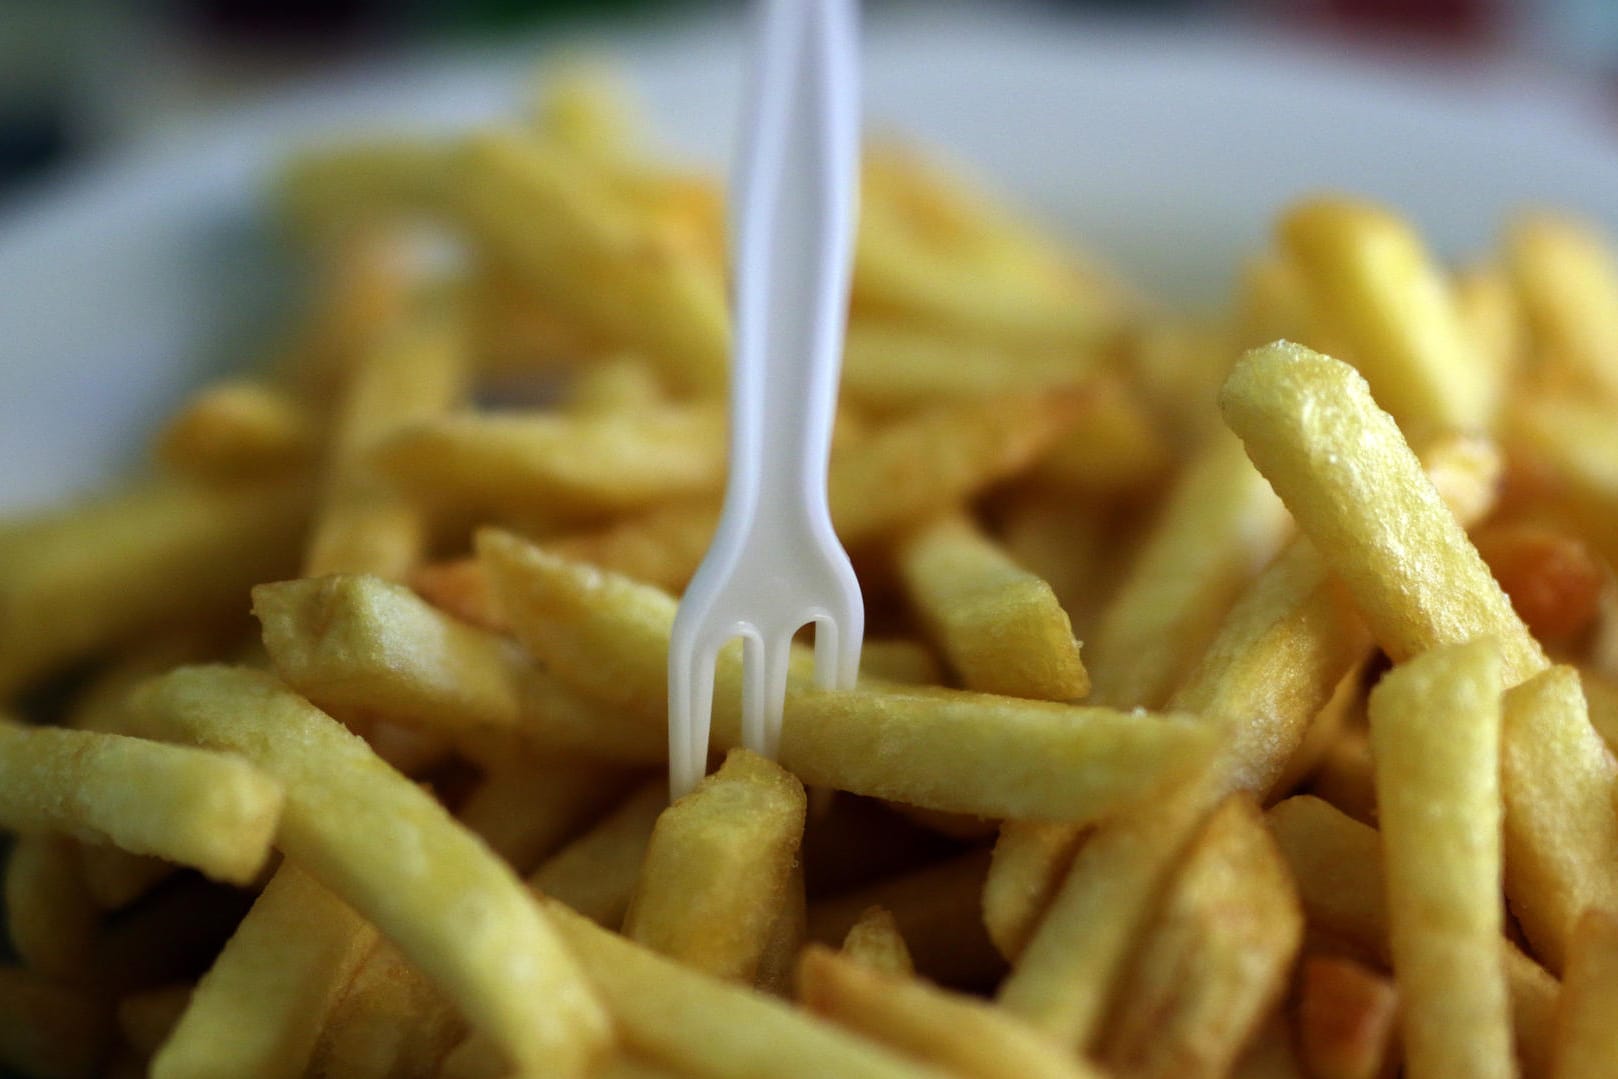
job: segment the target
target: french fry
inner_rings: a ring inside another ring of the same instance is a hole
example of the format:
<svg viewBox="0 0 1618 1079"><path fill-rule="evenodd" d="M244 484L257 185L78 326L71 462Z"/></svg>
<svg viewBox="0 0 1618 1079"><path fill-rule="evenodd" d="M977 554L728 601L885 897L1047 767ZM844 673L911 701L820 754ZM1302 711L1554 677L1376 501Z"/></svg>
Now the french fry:
<svg viewBox="0 0 1618 1079"><path fill-rule="evenodd" d="M1285 865L1252 799L1236 794L1215 810L1185 853L1125 977L1099 1056L1112 1073L1121 1076L1222 1077L1283 992L1303 932L1303 917Z"/></svg>
<svg viewBox="0 0 1618 1079"><path fill-rule="evenodd" d="M383 939L362 960L345 990L332 1007L311 1053L307 1074L315 1079L426 1079L437 1074L441 1062L466 1033L465 1022L447 1000L393 945Z"/></svg>
<svg viewBox="0 0 1618 1079"><path fill-rule="evenodd" d="M809 691L797 680L789 686L780 760L807 785L835 787L930 808L982 816L1085 820L1138 800L1198 768L1211 750L1212 732L1177 717L1151 718L1104 710L929 688L873 686L857 691ZM601 702L661 734L666 724L666 655L675 602L657 590L558 559L507 534L486 532L479 537L479 550L504 598L519 637L552 670ZM716 671L713 720L715 740L726 748L740 743L740 654L731 647L721 653ZM984 764L991 761L1020 780L1008 786L987 774Z"/></svg>
<svg viewBox="0 0 1618 1079"><path fill-rule="evenodd" d="M376 758L358 738L266 674L222 667L182 668L147 685L135 703L142 727L156 733L244 753L286 786L287 804L277 836L277 846L397 944L462 1007L473 1024L486 1031L518 1065L552 1069L554 1074L581 1074L606 1040L605 1015L570 959L511 871L453 822L439 804ZM469 903L479 911L475 924L465 921ZM399 850L419 851L419 858L399 860Z"/></svg>
<svg viewBox="0 0 1618 1079"><path fill-rule="evenodd" d="M1344 734L1336 740L1323 760L1320 767L1309 780L1309 792L1358 821L1374 826L1376 819L1376 801L1370 743L1367 735L1355 729Z"/></svg>
<svg viewBox="0 0 1618 1079"><path fill-rule="evenodd" d="M1618 684L1590 670L1581 670L1581 686L1587 700L1591 724L1611 751L1618 755Z"/></svg>
<svg viewBox="0 0 1618 1079"><path fill-rule="evenodd" d="M1343 676L1327 702L1309 723L1282 773L1269 788L1275 792L1292 792L1307 778L1314 776L1337 745L1361 735L1364 728L1366 695L1364 683L1367 668L1372 661L1370 656Z"/></svg>
<svg viewBox="0 0 1618 1079"><path fill-rule="evenodd" d="M103 931L95 942L91 966L96 990L114 996L197 978L206 970L251 905L253 893L216 884L197 876L177 875L104 924Z"/></svg>
<svg viewBox="0 0 1618 1079"><path fill-rule="evenodd" d="M1345 199L1323 198L1293 207L1283 216L1278 229L1286 252L1303 275L1312 311L1335 340L1340 340L1371 386L1376 398L1412 436L1447 431L1476 432L1489 428L1492 387L1480 371L1475 349L1460 318L1449 282L1423 249L1419 238L1403 221L1377 206Z"/></svg>
<svg viewBox="0 0 1618 1079"><path fill-rule="evenodd" d="M1472 537L1475 546L1534 638L1550 646L1571 644L1596 621L1606 571L1597 558L1580 539L1563 530L1529 522L1487 526Z"/></svg>
<svg viewBox="0 0 1618 1079"><path fill-rule="evenodd" d="M76 843L58 834L35 833L16 836L4 862L4 912L11 947L29 969L55 981L83 984L88 974L94 940L100 928L101 912L90 893L81 873Z"/></svg>
<svg viewBox="0 0 1618 1079"><path fill-rule="evenodd" d="M17 1074L48 1079L94 1079L102 1075L112 1047L112 1021L107 1004L93 995L68 988L15 967L0 967L0 1067Z"/></svg>
<svg viewBox="0 0 1618 1079"><path fill-rule="evenodd" d="M1090 653L1095 701L1120 706L1160 707L1209 639L1242 586L1276 552L1288 524L1284 509L1246 458L1239 443L1225 434L1212 437L1175 483L1122 584L1101 615Z"/></svg>
<svg viewBox="0 0 1618 1079"><path fill-rule="evenodd" d="M879 905L872 905L863 911L845 935L842 944L842 955L872 970L899 978L909 978L915 974L914 962L892 912Z"/></svg>
<svg viewBox="0 0 1618 1079"><path fill-rule="evenodd" d="M1234 1079L1304 1079L1306 1074L1294 1046L1291 1030L1283 1015L1277 1012L1264 1024L1233 1067L1231 1074Z"/></svg>
<svg viewBox="0 0 1618 1079"><path fill-rule="evenodd" d="M311 464L317 453L316 423L308 409L283 389L261 382L224 380L195 393L157 435L154 448L157 459L167 468L191 478L224 484L283 475Z"/></svg>
<svg viewBox="0 0 1618 1079"><path fill-rule="evenodd" d="M546 541L546 548L569 560L588 563L676 594L682 592L695 572L713 538L719 515L719 503L711 498L676 501L589 531L566 534Z"/></svg>
<svg viewBox="0 0 1618 1079"><path fill-rule="evenodd" d="M598 924L616 931L621 925L632 898L655 824L667 803L667 784L661 778L645 784L590 830L551 856L528 877L529 884L541 893L563 903Z"/></svg>
<svg viewBox="0 0 1618 1079"><path fill-rule="evenodd" d="M442 141L398 138L316 149L299 154L284 167L278 179L276 195L281 213L305 237L319 241L384 220L426 213L442 213L453 189L452 149Z"/></svg>
<svg viewBox="0 0 1618 1079"><path fill-rule="evenodd" d="M1618 910L1618 765L1588 721L1578 673L1559 665L1509 691L1504 698L1504 732L1501 753L1502 787L1505 798L1507 889L1514 914L1537 955L1553 973L1560 972L1570 958L1569 943L1579 916L1589 907Z"/></svg>
<svg viewBox="0 0 1618 1079"><path fill-rule="evenodd" d="M918 1061L939 1066L954 1075L984 1079L1039 1077L1077 1079L1097 1072L1005 1014L979 1001L938 989L918 980L878 970L818 944L805 949L798 966L798 985L803 1002L810 1011Z"/></svg>
<svg viewBox="0 0 1618 1079"><path fill-rule="evenodd" d="M1127 386L1111 378L1098 378L1087 382L1079 393L1083 409L1080 422L1062 436L1030 471L1030 479L1066 492L1104 495L1134 492L1166 473L1172 463L1173 449L1157 422Z"/></svg>
<svg viewBox="0 0 1618 1079"><path fill-rule="evenodd" d="M225 753L158 744L127 736L54 728L29 728L0 719L0 826L21 831L60 830L89 841L111 842L136 854L151 854L200 869L216 879L241 884L251 881L265 864L282 807L281 785L247 762Z"/></svg>
<svg viewBox="0 0 1618 1079"><path fill-rule="evenodd" d="M1016 962L1062 884L1087 831L1062 823L1006 822L994 849L982 899L985 925L997 949L1008 961Z"/></svg>
<svg viewBox="0 0 1618 1079"><path fill-rule="evenodd" d="M1475 358L1477 376L1483 383L1486 414L1498 418L1508 392L1521 375L1528 342L1524 311L1505 266L1484 262L1458 271L1451 284L1457 313Z"/></svg>
<svg viewBox="0 0 1618 1079"><path fill-rule="evenodd" d="M1219 427L1218 417L1208 408L1240 347L1234 320L1222 314L1213 317L1199 316L1154 319L1128 327L1123 344L1122 363L1139 389L1158 430L1155 441L1169 450L1180 451L1203 444ZM1162 469L1173 462L1162 461Z"/></svg>
<svg viewBox="0 0 1618 1079"><path fill-rule="evenodd" d="M206 975L201 979L173 1030L155 1054L150 1070L154 1079L228 1076L254 1077L299 1076L304 1073L323 1022L341 990L375 940L375 932L349 908L290 861L283 862Z"/></svg>
<svg viewBox="0 0 1618 1079"><path fill-rule="evenodd" d="M794 865L786 886L786 896L781 908L769 927L753 984L760 991L785 999L793 998L793 980L798 956L805 944L807 929L807 896L804 870L801 860Z"/></svg>
<svg viewBox="0 0 1618 1079"><path fill-rule="evenodd" d="M921 642L902 637L868 638L863 643L861 654L861 669L872 679L889 682L918 685L938 684L942 681L943 671L934 652Z"/></svg>
<svg viewBox="0 0 1618 1079"><path fill-rule="evenodd" d="M896 554L899 573L921 623L967 689L1039 700L1067 701L1085 697L1090 683L1069 621L1048 584L1015 564L1010 557L963 516L944 517L918 528L899 543Z"/></svg>
<svg viewBox="0 0 1618 1079"><path fill-rule="evenodd" d="M1254 348L1280 339L1309 343L1321 348L1328 347L1319 340L1321 332L1306 281L1296 259L1280 251L1268 251L1246 260L1240 272L1235 303L1236 333L1241 348ZM1209 388L1216 394L1216 386Z"/></svg>
<svg viewBox="0 0 1618 1079"><path fill-rule="evenodd" d="M1506 263L1541 361L1606 396L1618 395L1618 372L1611 357L1618 354L1618 317L1613 313L1618 301L1618 264L1610 248L1590 225L1564 216L1542 212L1523 216L1506 231Z"/></svg>
<svg viewBox="0 0 1618 1079"><path fill-rule="evenodd" d="M648 364L630 354L608 358L580 369L569 384L565 404L567 411L576 415L604 415L654 410L665 401L662 383Z"/></svg>
<svg viewBox="0 0 1618 1079"><path fill-rule="evenodd" d="M753 982L774 924L786 908L788 887L803 831L806 803L802 785L779 766L744 749L732 750L719 770L662 813L651 835L639 882L624 920L624 935L693 969L743 983Z"/></svg>
<svg viewBox="0 0 1618 1079"><path fill-rule="evenodd" d="M539 758L519 752L492 768L457 811L457 818L521 873L525 873L612 805L628 788L628 778L623 770L580 758L554 755Z"/></svg>
<svg viewBox="0 0 1618 1079"><path fill-rule="evenodd" d="M1322 1079L1376 1079L1385 1073L1395 1032L1399 994L1388 979L1349 959L1315 955L1304 962L1301 982L1298 1025L1300 1050L1312 1076Z"/></svg>
<svg viewBox="0 0 1618 1079"><path fill-rule="evenodd" d="M1106 539L1107 507L1095 501L1057 495L1038 488L1021 490L1002 514L1000 540L1009 554L1019 563L1049 584L1081 639L1085 639L1106 584L1102 549Z"/></svg>
<svg viewBox="0 0 1618 1079"><path fill-rule="evenodd" d="M187 617L197 619L238 605L249 586L291 568L308 500L299 483L248 486L227 491L199 485L165 483L135 488L129 492L7 526L0 534L0 690L7 692L160 623Z"/></svg>
<svg viewBox="0 0 1618 1079"><path fill-rule="evenodd" d="M1396 667L1370 694L1370 719L1387 886L1390 947L1403 1004L1402 1023L1406 1065L1412 1077L1514 1075L1507 984L1499 943L1502 933L1499 749L1500 743L1500 656L1493 641L1485 640L1433 650Z"/></svg>
<svg viewBox="0 0 1618 1079"><path fill-rule="evenodd" d="M460 621L499 633L507 631L508 627L496 599L489 589L486 575L475 558L460 558L425 564L413 570L407 582L414 591L433 606Z"/></svg>
<svg viewBox="0 0 1618 1079"><path fill-rule="evenodd" d="M1594 1079L1610 1073L1618 1056L1618 1031L1611 1019L1618 1010L1618 913L1593 907L1580 918L1573 936L1558 1016L1554 1073L1557 1079Z"/></svg>
<svg viewBox="0 0 1618 1079"><path fill-rule="evenodd" d="M1512 399L1505 418L1504 436L1511 451L1521 464L1542 471L1552 484L1557 505L1577 522L1585 538L1611 562L1618 553L1618 475L1612 454L1618 443L1612 422L1612 405L1563 391L1523 394Z"/></svg>
<svg viewBox="0 0 1618 1079"><path fill-rule="evenodd" d="M95 844L82 845L78 851L83 882L93 899L102 909L111 911L123 908L148 893L152 888L172 874L176 867L171 863L151 856L134 854L114 846Z"/></svg>
<svg viewBox="0 0 1618 1079"><path fill-rule="evenodd" d="M194 988L190 983L180 982L130 994L117 1001L116 1022L125 1042L144 1060L149 1060L169 1038L178 1021L189 1005Z"/></svg>
<svg viewBox="0 0 1618 1079"><path fill-rule="evenodd" d="M1012 392L1033 392L1082 384L1097 374L1097 358L1092 351L1072 348L1016 348L985 341L962 342L949 334L917 329L912 322L864 319L851 323L844 354L839 392L844 399L874 410L894 412Z"/></svg>

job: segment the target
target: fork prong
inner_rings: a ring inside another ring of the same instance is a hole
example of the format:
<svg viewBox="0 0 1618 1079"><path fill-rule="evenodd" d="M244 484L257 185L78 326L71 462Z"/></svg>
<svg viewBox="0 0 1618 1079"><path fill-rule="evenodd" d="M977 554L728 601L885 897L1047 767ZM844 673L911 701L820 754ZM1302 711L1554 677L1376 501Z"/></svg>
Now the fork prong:
<svg viewBox="0 0 1618 1079"><path fill-rule="evenodd" d="M831 640L824 654L819 647L821 628L817 625L816 670L817 683L824 688L853 689L857 683L862 649L865 613L857 594L853 603L846 604L837 617L825 619ZM835 681L828 684L821 673L835 671ZM835 657L835 666L830 662Z"/></svg>
<svg viewBox="0 0 1618 1079"><path fill-rule="evenodd" d="M669 716L670 797L673 801L692 791L705 774L715 676L715 655L711 649L703 649L701 655L690 641L672 641L669 656Z"/></svg>
<svg viewBox="0 0 1618 1079"><path fill-rule="evenodd" d="M774 756L766 751L767 707L765 649L762 635L754 627L746 627L742 633L742 712L741 731L742 745L764 756Z"/></svg>
<svg viewBox="0 0 1618 1079"><path fill-rule="evenodd" d="M759 753L773 760L778 757L784 717L784 704L786 695L793 631L787 630L766 643L763 649L764 659L761 681L765 696Z"/></svg>
<svg viewBox="0 0 1618 1079"><path fill-rule="evenodd" d="M814 677L816 688L829 689L839 688L841 680L841 668L839 646L842 637L836 620L829 615L821 614L814 619Z"/></svg>

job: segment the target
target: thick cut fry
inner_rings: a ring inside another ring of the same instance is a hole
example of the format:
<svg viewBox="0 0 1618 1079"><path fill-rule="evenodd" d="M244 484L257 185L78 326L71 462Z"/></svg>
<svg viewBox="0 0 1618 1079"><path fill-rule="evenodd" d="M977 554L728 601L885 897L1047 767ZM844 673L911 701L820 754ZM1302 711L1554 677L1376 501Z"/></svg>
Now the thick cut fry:
<svg viewBox="0 0 1618 1079"><path fill-rule="evenodd" d="M909 1062L883 1049L810 1018L771 997L689 969L603 929L552 900L544 907L606 1003L623 1043L632 1051L695 1076L736 1079L767 1075L784 1079L823 1079L828 1076L862 1079L937 1076L944 1074Z"/></svg>
<svg viewBox="0 0 1618 1079"><path fill-rule="evenodd" d="M538 758L519 753L495 765L458 810L457 818L521 873L525 873L612 805L628 788L628 775L621 769L579 758L554 755Z"/></svg>
<svg viewBox="0 0 1618 1079"><path fill-rule="evenodd" d="M861 669L870 679L905 684L920 685L939 684L944 678L938 657L922 642L903 637L883 638L866 637L861 652Z"/></svg>
<svg viewBox="0 0 1618 1079"><path fill-rule="evenodd" d="M1376 821L1375 787L1369 737L1361 730L1351 730L1338 737L1309 781L1309 792L1362 823L1374 825Z"/></svg>
<svg viewBox="0 0 1618 1079"><path fill-rule="evenodd" d="M83 880L95 902L105 910L114 911L125 907L146 894L160 882L169 877L176 869L172 863L146 855L133 854L114 846L93 844L79 847L79 856Z"/></svg>
<svg viewBox="0 0 1618 1079"><path fill-rule="evenodd" d="M1052 446L1030 471L1030 478L1072 496L1076 494L1106 495L1136 492L1169 471L1175 451L1165 436L1160 421L1147 410L1132 389L1110 378L1097 378L1083 385L1081 420Z"/></svg>
<svg viewBox="0 0 1618 1079"><path fill-rule="evenodd" d="M1475 374L1483 381L1486 415L1498 418L1508 392L1513 389L1519 377L1528 342L1523 306L1504 267L1491 261L1459 269L1453 280L1453 293L1456 310L1475 357Z"/></svg>
<svg viewBox="0 0 1618 1079"><path fill-rule="evenodd" d="M41 1079L98 1079L104 1074L112 1044L112 1022L107 1002L14 967L0 967L0 1070Z"/></svg>
<svg viewBox="0 0 1618 1079"><path fill-rule="evenodd" d="M1216 434L1177 480L1118 591L1103 611L1090 652L1096 703L1130 707L1160 707L1207 643L1243 585L1275 554L1287 527L1287 515L1267 485L1248 462L1239 443L1227 434Z"/></svg>
<svg viewBox="0 0 1618 1079"><path fill-rule="evenodd" d="M1618 276L1618 261L1601 236L1585 223L1557 215L1538 213L1523 217L1508 230L1506 248L1507 263L1540 359L1608 396L1618 396Z"/></svg>
<svg viewBox="0 0 1618 1079"><path fill-rule="evenodd" d="M589 531L568 534L546 541L546 548L571 561L585 562L676 594L682 592L695 572L713 539L719 516L719 505L713 498L702 498L676 501Z"/></svg>
<svg viewBox="0 0 1618 1079"><path fill-rule="evenodd" d="M1549 477L1557 503L1575 519L1585 537L1612 563L1618 555L1618 463L1618 427L1612 422L1613 405L1566 392L1522 394L1513 399L1507 414L1505 437L1515 459Z"/></svg>
<svg viewBox="0 0 1618 1079"><path fill-rule="evenodd" d="M777 765L745 749L732 750L722 767L662 813L651 835L639 882L624 921L625 936L704 973L747 983L753 982L773 926L785 909L789 883L803 833L806 800L801 783Z"/></svg>
<svg viewBox="0 0 1618 1079"><path fill-rule="evenodd" d="M1412 1077L1513 1076L1507 983L1499 943L1503 930L1499 773L1501 660L1493 642L1486 639L1430 651L1397 667L1371 692L1370 719L1386 868L1390 941L1394 970L1404 1005L1402 1024L1407 1069Z"/></svg>
<svg viewBox="0 0 1618 1079"><path fill-rule="evenodd" d="M1114 1075L1189 1078L1223 1076L1283 991L1303 933L1303 917L1284 862L1250 797L1235 795L1214 812L1187 851L1138 950L1115 1007L1099 1056Z"/></svg>
<svg viewBox="0 0 1618 1079"><path fill-rule="evenodd" d="M967 689L1032 699L1062 701L1081 698L1089 691L1089 680L1068 618L1048 584L1016 565L1008 555L963 516L948 516L919 528L898 545L897 562L908 596L927 632Z"/></svg>
<svg viewBox="0 0 1618 1079"><path fill-rule="evenodd" d="M1138 802L1192 772L1207 759L1214 733L1183 718L1138 716L1118 712L929 688L882 686L847 692L811 691L798 681L789 687L780 761L806 784L854 791L930 808L995 818L1090 819ZM557 558L504 533L484 532L479 549L504 598L520 639L560 677L661 735L666 725L666 655L676 603L660 591ZM714 741L727 748L740 742L740 653L733 648L721 652L716 672L713 717Z"/></svg>
<svg viewBox="0 0 1618 1079"><path fill-rule="evenodd" d="M295 564L298 538L307 509L307 494L299 484L256 485L228 490L172 483L136 488L127 493L0 528L0 692L14 690L36 678L160 622L201 617L237 607L249 586L284 573Z"/></svg>
<svg viewBox="0 0 1618 1079"><path fill-rule="evenodd" d="M341 572L374 574L400 580L421 560L426 540L426 522L421 512L377 472L370 456L377 445L398 429L446 410L460 400L467 362L464 325L441 311L429 308L385 333L351 365L336 414L326 466L325 488L312 529L302 575L311 577Z"/></svg>
<svg viewBox="0 0 1618 1079"><path fill-rule="evenodd" d="M1300 1050L1311 1075L1319 1079L1375 1079L1384 1074L1395 1031L1398 997L1392 981L1351 960L1317 955L1305 961L1301 981L1298 1025Z"/></svg>
<svg viewBox="0 0 1618 1079"><path fill-rule="evenodd" d="M140 1057L148 1061L168 1039L189 1005L194 989L192 984L181 982L126 995L118 1001L116 1012L117 1025L124 1039Z"/></svg>
<svg viewBox="0 0 1618 1079"><path fill-rule="evenodd" d="M206 975L200 980L183 1015L152 1061L152 1079L211 1079L225 1075L247 1079L295 1079L304 1073L323 1022L352 973L375 940L375 932L347 906L289 861L283 862Z"/></svg>
<svg viewBox="0 0 1618 1079"><path fill-rule="evenodd" d="M797 976L801 998L810 1011L921 1062L936 1065L954 1075L979 1079L1002 1079L1043 1077L1072 1079L1097 1073L1013 1018L977 1000L953 994L911 978L880 971L822 946L811 944L800 959Z"/></svg>
<svg viewBox="0 0 1618 1079"><path fill-rule="evenodd" d="M864 910L845 935L842 944L842 953L850 959L872 970L898 978L908 978L915 974L914 963L894 916L888 909L879 905L874 905Z"/></svg>
<svg viewBox="0 0 1618 1079"><path fill-rule="evenodd" d="M1583 914L1574 933L1558 1016L1554 1074L1557 1079L1598 1079L1611 1074L1618 1061L1618 1025L1613 1021L1618 1012L1618 915L1608 909L1592 909Z"/></svg>
<svg viewBox="0 0 1618 1079"><path fill-rule="evenodd" d="M862 319L851 324L843 360L840 393L844 399L877 411L899 411L954 401L962 401L1011 392L1030 392L1080 385L1096 375L1097 358L1092 351L1069 348L1006 347L991 341L961 341L958 337L923 328L907 321Z"/></svg>
<svg viewBox="0 0 1618 1079"><path fill-rule="evenodd" d="M702 405L644 411L578 415L559 412L465 414L427 420L405 427L380 445L376 463L394 481L431 505L520 516L525 507L534 506L552 520L588 519L609 513L634 511L668 499L718 493L725 475L725 415L718 406Z"/></svg>
<svg viewBox="0 0 1618 1079"><path fill-rule="evenodd" d="M285 390L260 382L228 381L214 384L196 393L156 436L155 455L167 467L188 477L222 483L233 483L283 475L309 464L318 452L315 419L299 401Z"/></svg>
<svg viewBox="0 0 1618 1079"><path fill-rule="evenodd" d="M252 765L226 753L153 743L128 736L53 728L29 728L0 719L0 826L21 831L57 830L88 841L110 842L137 854L151 854L200 869L217 879L245 885L265 864L283 805L281 785Z"/></svg>
<svg viewBox="0 0 1618 1079"><path fill-rule="evenodd" d="M995 845L982 899L985 925L997 949L1008 961L1017 961L1033 932L1061 886L1087 831L1063 823L1006 822Z"/></svg>
<svg viewBox="0 0 1618 1079"><path fill-rule="evenodd" d="M1106 542L1107 506L1096 501L1064 497L1036 488L1020 491L1002 513L1000 539L1010 556L1049 584L1082 640L1094 621L1095 610L1106 591L1104 548Z"/></svg>
<svg viewBox="0 0 1618 1079"><path fill-rule="evenodd" d="M388 941L380 941L360 964L343 995L333 1007L312 1053L307 1074L314 1079L426 1079L437 1074L441 1061L466 1034L465 1022L437 989Z"/></svg>
<svg viewBox="0 0 1618 1079"><path fill-rule="evenodd" d="M1560 665L1509 691L1504 698L1504 728L1501 762L1504 799L1507 890L1513 911L1533 949L1553 973L1561 971L1571 955L1568 944L1579 916L1589 907L1618 911L1618 765L1588 720L1577 671Z"/></svg>
<svg viewBox="0 0 1618 1079"><path fill-rule="evenodd" d="M620 927L631 901L655 824L667 804L667 784L661 778L644 785L590 830L549 858L528 879L530 885L545 895L564 903L602 926L616 931Z"/></svg>
<svg viewBox="0 0 1618 1079"><path fill-rule="evenodd" d="M753 984L760 991L786 999L792 999L794 973L798 956L805 944L807 931L807 895L803 865L800 859L794 866L786 886L786 896L781 909L769 927Z"/></svg>
<svg viewBox="0 0 1618 1079"><path fill-rule="evenodd" d="M1281 344L1249 352L1235 367L1220 397L1225 417L1333 572L1345 582L1379 644L1397 663L1436 646L1487 636L1495 637L1502 652L1504 684L1513 685L1545 668L1546 659L1389 416L1373 403L1366 382L1345 364L1296 346Z"/></svg>
<svg viewBox="0 0 1618 1079"><path fill-rule="evenodd" d="M1554 527L1524 522L1487 527L1473 537L1479 552L1535 639L1550 645L1571 643L1597 619L1606 572L1598 559L1580 539Z"/></svg>
<svg viewBox="0 0 1618 1079"><path fill-rule="evenodd" d="M135 703L140 725L154 733L244 753L285 785L288 794L276 845L385 934L444 989L516 1064L562 1075L582 1074L606 1039L605 1018L595 998L517 878L473 837L461 830L434 800L375 757L361 740L266 674L222 667L182 668L147 685Z"/></svg>
<svg viewBox="0 0 1618 1079"><path fill-rule="evenodd" d="M1485 431L1490 420L1491 385L1483 374L1443 271L1431 261L1414 232L1403 221L1376 206L1342 199L1322 199L1296 206L1283 217L1279 229L1283 245L1304 276L1312 310L1334 339L1341 340L1380 402L1406 431L1425 435L1443 431Z"/></svg>
<svg viewBox="0 0 1618 1079"><path fill-rule="evenodd" d="M100 927L101 913L84 880L78 859L77 844L62 836L46 832L17 836L4 860L4 912L11 947L29 969L57 981L82 983L86 978L94 939Z"/></svg>

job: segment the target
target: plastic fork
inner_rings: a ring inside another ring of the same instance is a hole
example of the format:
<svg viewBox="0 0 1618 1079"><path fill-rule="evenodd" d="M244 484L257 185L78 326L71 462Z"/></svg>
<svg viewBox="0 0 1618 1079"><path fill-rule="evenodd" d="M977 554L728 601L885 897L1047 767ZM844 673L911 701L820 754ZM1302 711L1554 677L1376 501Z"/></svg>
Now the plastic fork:
<svg viewBox="0 0 1618 1079"><path fill-rule="evenodd" d="M857 189L858 115L855 0L762 0L730 200L734 313L728 485L716 537L686 591L674 622L669 653L670 794L677 798L695 786L705 772L717 654L731 638L742 637L742 743L771 759L778 753L792 636L807 623L815 624L815 682L822 688L851 688L857 676L864 625L863 600L850 562L833 529L827 500L826 475L846 316Z"/></svg>

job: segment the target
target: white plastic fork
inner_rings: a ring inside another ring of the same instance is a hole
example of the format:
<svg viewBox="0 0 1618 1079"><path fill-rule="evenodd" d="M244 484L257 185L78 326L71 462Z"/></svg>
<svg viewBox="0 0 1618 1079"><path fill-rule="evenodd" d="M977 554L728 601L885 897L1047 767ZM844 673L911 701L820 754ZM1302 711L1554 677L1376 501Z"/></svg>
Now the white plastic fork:
<svg viewBox="0 0 1618 1079"><path fill-rule="evenodd" d="M739 635L743 640L742 742L771 759L778 753L792 635L807 622L815 624L815 680L823 688L850 688L856 680L864 627L863 600L850 562L833 529L827 500L826 473L843 343L857 196L858 128L856 0L759 0L758 29L730 198L734 312L728 485L716 536L677 610L669 651L670 794L676 798L692 789L706 771L716 659L722 646Z"/></svg>

